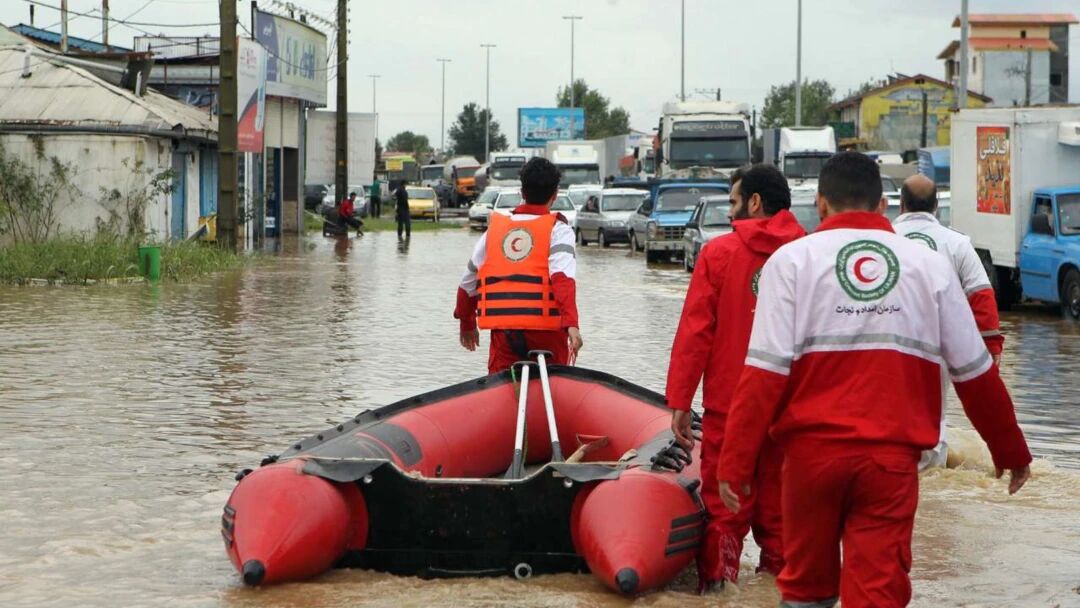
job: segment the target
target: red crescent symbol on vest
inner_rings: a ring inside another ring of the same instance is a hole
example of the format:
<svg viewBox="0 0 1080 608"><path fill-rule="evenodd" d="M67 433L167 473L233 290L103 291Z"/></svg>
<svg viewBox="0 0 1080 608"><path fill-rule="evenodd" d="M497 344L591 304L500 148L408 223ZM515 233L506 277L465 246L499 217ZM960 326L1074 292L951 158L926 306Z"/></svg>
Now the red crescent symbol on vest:
<svg viewBox="0 0 1080 608"><path fill-rule="evenodd" d="M510 249L515 253L519 253L522 251L517 245L522 239L521 237L517 237L512 239L510 243Z"/></svg>
<svg viewBox="0 0 1080 608"><path fill-rule="evenodd" d="M858 280L863 283L871 283L878 277L867 277L863 274L862 269L863 264L875 261L872 257L865 256L858 259L853 266L853 273Z"/></svg>

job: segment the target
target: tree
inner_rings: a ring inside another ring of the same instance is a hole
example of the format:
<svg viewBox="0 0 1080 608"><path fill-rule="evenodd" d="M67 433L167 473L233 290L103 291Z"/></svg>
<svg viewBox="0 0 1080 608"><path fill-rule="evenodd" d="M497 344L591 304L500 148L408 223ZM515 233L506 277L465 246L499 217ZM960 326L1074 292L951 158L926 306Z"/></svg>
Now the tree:
<svg viewBox="0 0 1080 608"><path fill-rule="evenodd" d="M418 159L429 154L431 149L427 136L414 133L410 131L403 131L390 138L387 142L387 149L399 152L408 152Z"/></svg>
<svg viewBox="0 0 1080 608"><path fill-rule="evenodd" d="M767 94L760 121L762 128L795 126L795 83L793 81L785 84L772 86ZM802 90L802 124L808 126L820 126L828 123L828 107L832 102L835 91L833 86L824 80L804 82Z"/></svg>
<svg viewBox="0 0 1080 608"><path fill-rule="evenodd" d="M585 139L598 139L616 135L623 135L629 133L629 113L622 107L609 108L610 100L595 89L591 89L583 79L577 79L573 84L575 106L583 108L585 113ZM570 87L559 87L556 98L558 108L570 107Z"/></svg>
<svg viewBox="0 0 1080 608"><path fill-rule="evenodd" d="M471 102L464 106L449 130L450 145L455 155L472 155L482 162L487 162L484 155L485 143L485 121L487 117L487 111L479 108L478 104ZM494 152L507 149L507 137L501 133L498 121L491 119L490 124L490 151Z"/></svg>

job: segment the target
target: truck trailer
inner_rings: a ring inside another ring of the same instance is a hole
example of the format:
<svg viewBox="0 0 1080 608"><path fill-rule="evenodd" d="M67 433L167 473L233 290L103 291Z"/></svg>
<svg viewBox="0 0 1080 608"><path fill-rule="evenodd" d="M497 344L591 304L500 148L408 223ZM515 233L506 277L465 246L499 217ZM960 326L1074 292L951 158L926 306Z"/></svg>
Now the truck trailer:
<svg viewBox="0 0 1080 608"><path fill-rule="evenodd" d="M825 162L837 152L834 128L828 125L818 127L792 127L772 128L763 130L763 158L764 162L777 166L793 186L806 185L810 182L816 182L821 169Z"/></svg>
<svg viewBox="0 0 1080 608"><path fill-rule="evenodd" d="M562 174L560 188L566 188L571 185L601 185L600 161L604 145L603 140L578 140L574 141L548 141L545 148L545 157L560 168Z"/></svg>
<svg viewBox="0 0 1080 608"><path fill-rule="evenodd" d="M953 116L951 140L951 174L952 226L969 236L986 269L1001 308L1006 308L1024 299L1061 305L1069 316L1080 320L1080 106L1026 107L963 110Z"/></svg>

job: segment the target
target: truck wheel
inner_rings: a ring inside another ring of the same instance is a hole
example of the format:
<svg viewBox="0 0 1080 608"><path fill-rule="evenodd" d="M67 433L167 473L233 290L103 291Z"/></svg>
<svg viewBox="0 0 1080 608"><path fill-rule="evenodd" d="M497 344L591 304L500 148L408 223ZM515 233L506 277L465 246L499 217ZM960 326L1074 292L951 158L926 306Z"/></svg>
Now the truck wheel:
<svg viewBox="0 0 1080 608"><path fill-rule="evenodd" d="M583 232L579 229L576 229L577 245L584 248L588 244Z"/></svg>
<svg viewBox="0 0 1080 608"><path fill-rule="evenodd" d="M1074 320L1080 320L1080 272L1075 268L1070 268L1065 275L1061 285L1060 293L1063 310Z"/></svg>
<svg viewBox="0 0 1080 608"><path fill-rule="evenodd" d="M600 247L605 248L610 248L611 244L607 239L602 229L599 229L597 236L597 241Z"/></svg>
<svg viewBox="0 0 1080 608"><path fill-rule="evenodd" d="M630 233L630 245L631 253L638 252L642 251L644 249L640 245L636 237L636 235L632 230Z"/></svg>
<svg viewBox="0 0 1080 608"><path fill-rule="evenodd" d="M1013 293L1015 289L1010 288L1010 280L1006 273L999 273L999 269L993 263L988 251L982 250L977 251L990 283L991 287L994 291L998 309L1004 311L1010 310L1014 302L1014 298Z"/></svg>
<svg viewBox="0 0 1080 608"><path fill-rule="evenodd" d="M691 261L691 257L689 252L684 252L684 256L683 258L684 264L683 264L685 272L692 273L694 269L693 263L692 265Z"/></svg>

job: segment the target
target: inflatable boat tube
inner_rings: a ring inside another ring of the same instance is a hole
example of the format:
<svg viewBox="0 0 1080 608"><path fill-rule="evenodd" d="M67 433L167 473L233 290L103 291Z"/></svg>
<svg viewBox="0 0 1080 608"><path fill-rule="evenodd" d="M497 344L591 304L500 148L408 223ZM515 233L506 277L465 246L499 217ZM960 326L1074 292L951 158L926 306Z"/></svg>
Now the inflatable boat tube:
<svg viewBox="0 0 1080 608"><path fill-rule="evenodd" d="M700 503L698 454L688 455L674 444L663 396L613 376L579 368L552 366L548 372L558 437L568 461L551 463L552 451L540 380L532 378L527 385L526 472L523 478L507 479L513 452L520 385L509 371L437 390L370 411L295 444L254 471L244 470L224 510L221 531L229 558L249 586L310 578L334 567L355 567L426 577L512 575L520 578L554 572L590 572L618 594L638 594L667 585L693 559L699 544L705 515Z"/></svg>

